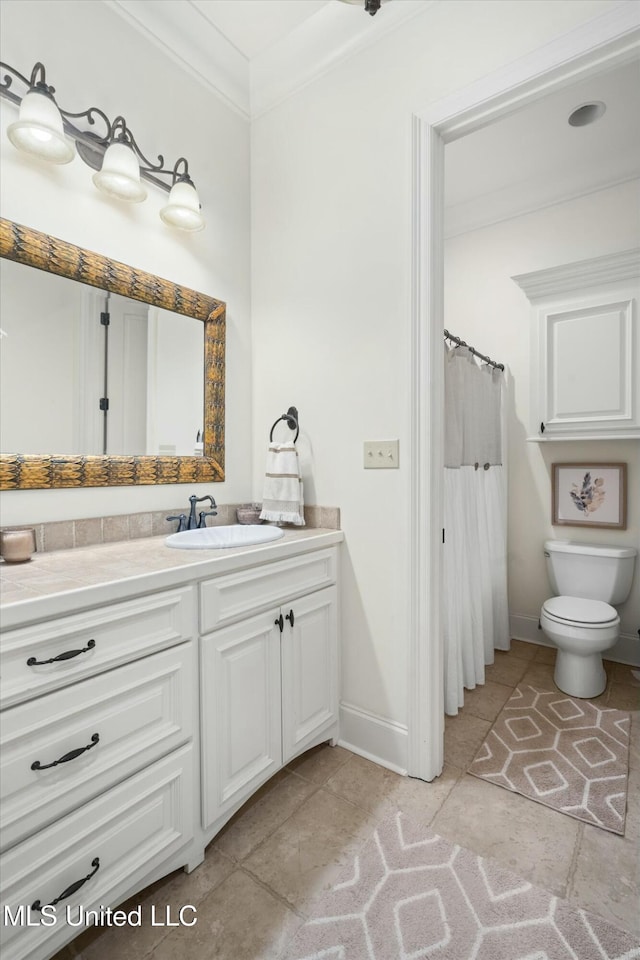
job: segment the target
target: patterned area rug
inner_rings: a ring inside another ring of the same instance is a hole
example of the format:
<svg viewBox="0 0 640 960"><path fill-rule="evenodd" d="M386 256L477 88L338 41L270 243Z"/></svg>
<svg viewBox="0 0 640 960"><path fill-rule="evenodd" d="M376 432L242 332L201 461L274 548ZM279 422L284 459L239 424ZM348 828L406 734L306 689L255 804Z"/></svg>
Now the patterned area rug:
<svg viewBox="0 0 640 960"><path fill-rule="evenodd" d="M640 942L593 915L577 909L497 866L494 862L452 844L399 814L381 824L339 881L318 900L310 919L302 926L282 955L282 960L462 960L628 960L640 957Z"/></svg>
<svg viewBox="0 0 640 960"><path fill-rule="evenodd" d="M501 712L469 768L468 772L578 819L618 834L624 834L626 811L630 718L629 712L599 707L585 700L572 698L557 690L550 692L522 684L518 687Z"/></svg>

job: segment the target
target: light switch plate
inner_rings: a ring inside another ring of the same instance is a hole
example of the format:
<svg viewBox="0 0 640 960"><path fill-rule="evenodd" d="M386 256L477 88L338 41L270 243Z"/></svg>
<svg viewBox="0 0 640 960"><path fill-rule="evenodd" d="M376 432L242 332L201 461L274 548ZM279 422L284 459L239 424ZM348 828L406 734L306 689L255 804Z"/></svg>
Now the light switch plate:
<svg viewBox="0 0 640 960"><path fill-rule="evenodd" d="M391 469L398 468L399 464L399 440L382 440L378 441L364 441L364 469Z"/></svg>

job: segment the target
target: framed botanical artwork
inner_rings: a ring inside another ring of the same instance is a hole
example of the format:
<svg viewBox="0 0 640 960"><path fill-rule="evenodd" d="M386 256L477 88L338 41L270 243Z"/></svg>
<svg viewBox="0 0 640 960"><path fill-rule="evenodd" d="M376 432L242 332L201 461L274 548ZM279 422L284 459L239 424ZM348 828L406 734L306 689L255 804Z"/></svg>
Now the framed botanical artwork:
<svg viewBox="0 0 640 960"><path fill-rule="evenodd" d="M552 525L585 526L597 528L626 529L626 463L612 463L585 462L581 463L552 463Z"/></svg>

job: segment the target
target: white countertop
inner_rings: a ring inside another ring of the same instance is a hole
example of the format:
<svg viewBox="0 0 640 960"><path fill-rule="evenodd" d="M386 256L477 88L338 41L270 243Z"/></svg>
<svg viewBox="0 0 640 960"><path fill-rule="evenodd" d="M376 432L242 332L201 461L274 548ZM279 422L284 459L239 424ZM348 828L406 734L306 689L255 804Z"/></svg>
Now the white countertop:
<svg viewBox="0 0 640 960"><path fill-rule="evenodd" d="M263 544L231 549L181 550L167 548L164 536L124 541L52 552L36 553L28 563L10 565L0 560L0 604L3 630L152 591L171 588L255 565L284 559L341 542L344 538L342 531L322 528L286 529L283 539Z"/></svg>

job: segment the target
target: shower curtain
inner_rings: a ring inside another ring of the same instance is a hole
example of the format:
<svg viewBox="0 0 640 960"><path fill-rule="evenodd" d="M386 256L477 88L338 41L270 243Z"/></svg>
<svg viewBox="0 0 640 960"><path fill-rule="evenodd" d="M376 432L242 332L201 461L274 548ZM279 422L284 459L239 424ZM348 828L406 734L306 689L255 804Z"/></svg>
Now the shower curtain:
<svg viewBox="0 0 640 960"><path fill-rule="evenodd" d="M508 650L510 645L507 594L506 546L507 509L506 472L503 463L503 410L504 372L487 364L479 365L467 347L445 348L445 431L443 583L444 600L443 611L445 712L454 716L463 705L465 691L485 682L485 665L493 663L495 649Z"/></svg>

